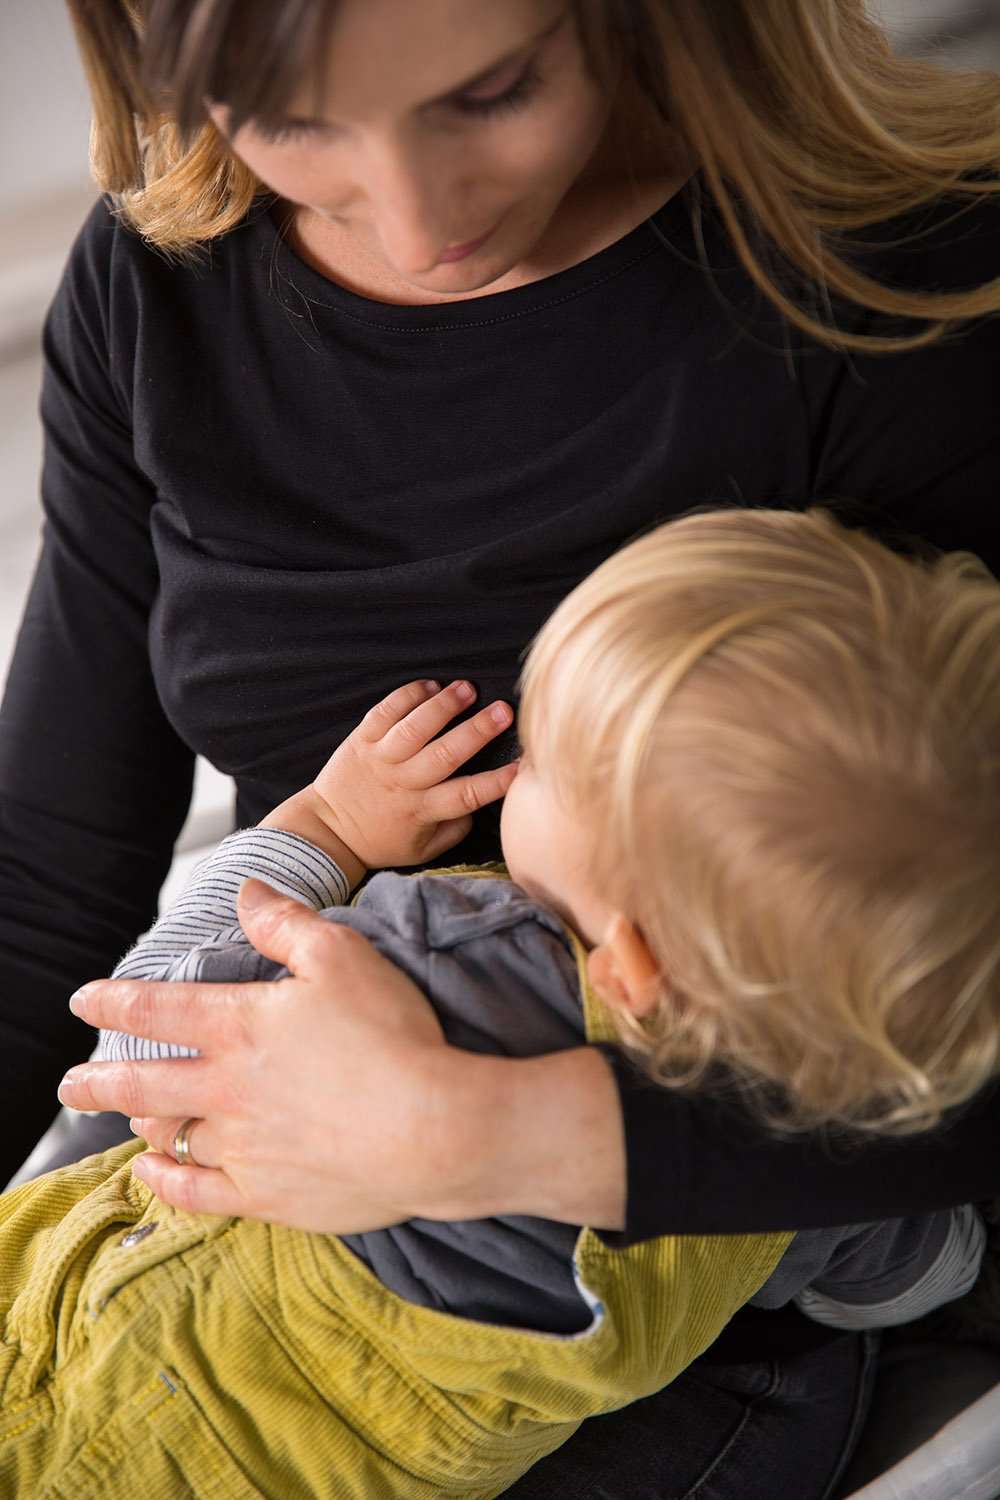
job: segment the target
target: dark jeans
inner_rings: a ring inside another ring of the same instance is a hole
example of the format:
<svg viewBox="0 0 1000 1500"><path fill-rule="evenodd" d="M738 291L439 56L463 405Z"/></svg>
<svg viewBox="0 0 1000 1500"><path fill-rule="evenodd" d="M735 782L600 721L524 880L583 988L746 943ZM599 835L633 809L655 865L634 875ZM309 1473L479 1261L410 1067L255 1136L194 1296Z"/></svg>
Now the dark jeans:
<svg viewBox="0 0 1000 1500"><path fill-rule="evenodd" d="M842 1484L847 1496L886 1471L932 1437L944 1425L1000 1383L1000 1348L927 1337L928 1319L889 1330L883 1334L873 1396L865 1432Z"/></svg>
<svg viewBox="0 0 1000 1500"><path fill-rule="evenodd" d="M779 1359L727 1365L697 1362L664 1390L614 1414L588 1420L562 1448L544 1460L505 1493L512 1500L831 1500L859 1438L871 1392L878 1336L844 1333L815 1351Z"/></svg>

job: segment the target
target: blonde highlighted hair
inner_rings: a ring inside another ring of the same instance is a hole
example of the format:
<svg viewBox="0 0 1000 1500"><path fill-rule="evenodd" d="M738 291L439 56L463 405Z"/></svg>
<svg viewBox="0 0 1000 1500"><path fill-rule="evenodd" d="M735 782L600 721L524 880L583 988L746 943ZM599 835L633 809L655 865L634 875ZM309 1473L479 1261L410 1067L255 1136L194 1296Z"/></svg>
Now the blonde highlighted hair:
<svg viewBox="0 0 1000 1500"><path fill-rule="evenodd" d="M832 346L887 350L926 344L960 320L1000 311L1000 280L956 291L894 289L863 270L860 232L950 193L957 211L1000 189L1000 76L985 72L950 73L930 63L895 57L862 0L573 0L588 67L598 79L611 80L621 65L633 75L663 126L664 163L675 161L678 134L701 173L745 268L760 288L799 327ZM95 102L92 162L99 186L114 195L123 216L153 244L170 253L187 254L240 223L263 188L205 116L206 97L229 105L232 123L279 120L304 78L317 88L338 0L96 0L69 0ZM867 334L839 326L830 305L832 296L916 325Z"/></svg>
<svg viewBox="0 0 1000 1500"><path fill-rule="evenodd" d="M750 511L702 513L666 525L611 557L558 607L531 649L524 672L521 726L527 752L589 836L594 886L638 925L662 969L661 1002L651 1019L623 1024L623 1034L658 1082L678 1087L705 1081L719 1065L740 1080L770 1124L795 1129L830 1123L892 1134L928 1128L1000 1072L1000 588L977 559L957 553L929 563L906 560L821 512Z"/></svg>

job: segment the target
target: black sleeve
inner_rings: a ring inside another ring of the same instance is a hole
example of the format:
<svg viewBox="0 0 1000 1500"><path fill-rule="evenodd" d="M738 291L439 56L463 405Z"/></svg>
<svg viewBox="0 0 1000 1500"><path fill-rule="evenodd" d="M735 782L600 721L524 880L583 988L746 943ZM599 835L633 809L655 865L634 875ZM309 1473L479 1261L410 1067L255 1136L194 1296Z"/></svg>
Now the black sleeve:
<svg viewBox="0 0 1000 1500"><path fill-rule="evenodd" d="M835 1143L805 1136L780 1139L767 1133L735 1102L656 1089L614 1048L604 1048L618 1084L625 1130L628 1176L626 1229L604 1239L619 1246L669 1232L731 1232L823 1227L915 1213L993 1197L1000 1189L1000 1089L990 1089L942 1130L891 1142ZM973 551L1000 577L1000 317L966 325L940 342L910 352L830 358L818 349L802 354L800 384L812 463L810 503L829 505L846 521L876 532L890 545L930 544L933 549ZM928 210L919 222L879 229L864 268L889 284L949 291L981 285L1000 275L1000 200L971 207L951 203ZM899 333L902 326L855 312L850 324L861 331Z"/></svg>
<svg viewBox="0 0 1000 1500"><path fill-rule="evenodd" d="M194 758L167 723L152 681L147 636L158 576L149 530L152 495L134 460L129 407L129 371L119 343L113 356L111 282L115 228L106 208L99 204L78 240L46 324L42 412L46 443L42 488L45 519L42 550L22 622L0 714L0 1087L4 1124L0 1182L14 1172L53 1118L61 1072L93 1050L94 1034L67 1011L68 995L84 980L106 974L155 913L157 897L190 797Z"/></svg>
<svg viewBox="0 0 1000 1500"><path fill-rule="evenodd" d="M601 1235L609 1245L619 1247L667 1233L724 1233L819 1228L919 1213L995 1196L1000 1188L1000 1087L993 1086L938 1131L894 1140L846 1140L804 1135L779 1137L762 1128L735 1100L706 1094L684 1094L654 1086L614 1047L601 1045L618 1082L625 1130L628 1183L625 1231Z"/></svg>

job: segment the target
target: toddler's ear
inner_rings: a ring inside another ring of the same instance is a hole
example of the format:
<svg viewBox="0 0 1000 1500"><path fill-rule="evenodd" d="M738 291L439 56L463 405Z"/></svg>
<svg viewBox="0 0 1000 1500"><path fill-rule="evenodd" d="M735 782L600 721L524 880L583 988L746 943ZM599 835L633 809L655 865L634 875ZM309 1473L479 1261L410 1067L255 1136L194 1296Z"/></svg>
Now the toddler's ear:
<svg viewBox="0 0 1000 1500"><path fill-rule="evenodd" d="M628 1011L638 1018L648 1015L659 1003L661 974L653 955L638 928L621 913L615 913L608 924L602 942L589 953L587 963L589 978L602 999L610 1006Z"/></svg>

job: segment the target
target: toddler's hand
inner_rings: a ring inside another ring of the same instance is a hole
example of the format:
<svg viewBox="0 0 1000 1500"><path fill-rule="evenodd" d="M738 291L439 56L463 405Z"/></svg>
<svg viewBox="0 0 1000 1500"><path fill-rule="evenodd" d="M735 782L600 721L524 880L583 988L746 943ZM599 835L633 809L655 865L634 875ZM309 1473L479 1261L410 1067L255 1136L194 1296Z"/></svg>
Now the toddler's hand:
<svg viewBox="0 0 1000 1500"><path fill-rule="evenodd" d="M446 733L443 728L476 698L471 684L460 680L441 690L436 683L412 682L398 689L374 707L334 753L312 785L275 810L261 825L290 829L323 844L354 883L365 870L424 863L456 844L470 830L472 812L504 796L517 772L516 762L497 769L451 779L452 773L510 725L514 716L508 704L497 701Z"/></svg>

